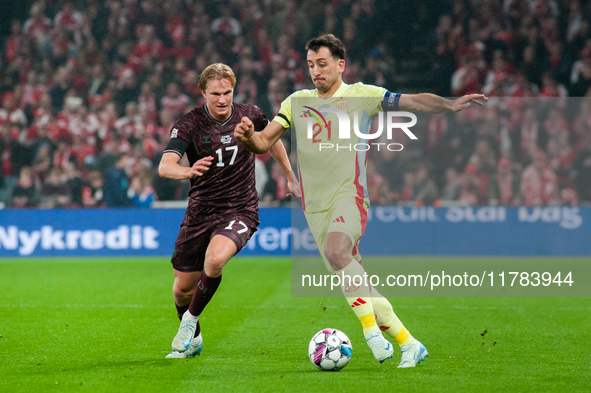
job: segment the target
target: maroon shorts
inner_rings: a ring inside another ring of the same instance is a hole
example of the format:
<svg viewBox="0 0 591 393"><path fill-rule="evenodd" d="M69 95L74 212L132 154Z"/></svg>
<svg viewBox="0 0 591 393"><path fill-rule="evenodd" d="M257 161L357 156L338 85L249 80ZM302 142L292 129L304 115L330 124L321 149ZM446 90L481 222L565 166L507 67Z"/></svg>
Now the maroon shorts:
<svg viewBox="0 0 591 393"><path fill-rule="evenodd" d="M234 242L237 248L237 253L245 246L250 238L256 231L259 223L257 218L251 215L237 214L210 217L202 222L194 225L182 225L176 241L171 261L174 269L183 272L203 271L206 250L212 238L216 235L222 235L228 238Z"/></svg>

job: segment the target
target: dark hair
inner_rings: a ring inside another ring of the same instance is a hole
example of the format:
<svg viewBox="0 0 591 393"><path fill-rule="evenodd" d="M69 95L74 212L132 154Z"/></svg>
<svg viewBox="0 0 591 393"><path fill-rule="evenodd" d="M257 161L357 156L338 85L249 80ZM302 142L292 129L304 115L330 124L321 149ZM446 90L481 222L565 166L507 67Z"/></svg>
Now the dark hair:
<svg viewBox="0 0 591 393"><path fill-rule="evenodd" d="M341 59L345 58L346 51L344 45L341 40L336 37L332 34L326 34L319 37L311 39L306 45L306 50L311 50L316 53L321 47L325 47L329 49L334 58Z"/></svg>

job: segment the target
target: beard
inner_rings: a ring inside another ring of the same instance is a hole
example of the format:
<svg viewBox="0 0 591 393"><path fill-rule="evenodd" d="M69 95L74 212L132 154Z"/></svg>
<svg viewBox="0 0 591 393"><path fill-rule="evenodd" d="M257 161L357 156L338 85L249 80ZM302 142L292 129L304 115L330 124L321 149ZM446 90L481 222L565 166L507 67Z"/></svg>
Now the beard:
<svg viewBox="0 0 591 393"><path fill-rule="evenodd" d="M317 89L322 92L325 92L329 90L331 86L328 85L325 78L320 80L313 81Z"/></svg>

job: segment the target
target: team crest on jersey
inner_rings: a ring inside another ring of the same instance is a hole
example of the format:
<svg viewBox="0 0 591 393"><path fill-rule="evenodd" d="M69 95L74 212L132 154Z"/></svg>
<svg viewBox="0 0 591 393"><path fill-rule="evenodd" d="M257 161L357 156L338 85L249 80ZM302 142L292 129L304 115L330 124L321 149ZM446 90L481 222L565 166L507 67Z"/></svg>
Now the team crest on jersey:
<svg viewBox="0 0 591 393"><path fill-rule="evenodd" d="M211 148L211 140L210 135L202 135L201 144L203 149Z"/></svg>
<svg viewBox="0 0 591 393"><path fill-rule="evenodd" d="M221 141L224 145L225 144L231 143L232 139L231 135L226 135L221 137Z"/></svg>
<svg viewBox="0 0 591 393"><path fill-rule="evenodd" d="M344 99L345 100L340 100L336 101L336 108L345 112L348 112L349 108L348 104L348 100Z"/></svg>
<svg viewBox="0 0 591 393"><path fill-rule="evenodd" d="M171 134L171 138L177 138L178 134L178 130L177 128L173 128Z"/></svg>

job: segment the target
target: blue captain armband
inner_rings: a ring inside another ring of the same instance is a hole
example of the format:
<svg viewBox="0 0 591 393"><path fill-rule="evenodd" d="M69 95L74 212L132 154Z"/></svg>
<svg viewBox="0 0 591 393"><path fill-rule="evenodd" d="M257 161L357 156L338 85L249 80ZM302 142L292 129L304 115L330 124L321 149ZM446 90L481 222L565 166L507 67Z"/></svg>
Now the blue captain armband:
<svg viewBox="0 0 591 393"><path fill-rule="evenodd" d="M382 101L382 110L387 111L398 111L399 109L399 101L401 94L399 93L393 93L389 91L385 91L384 97Z"/></svg>

